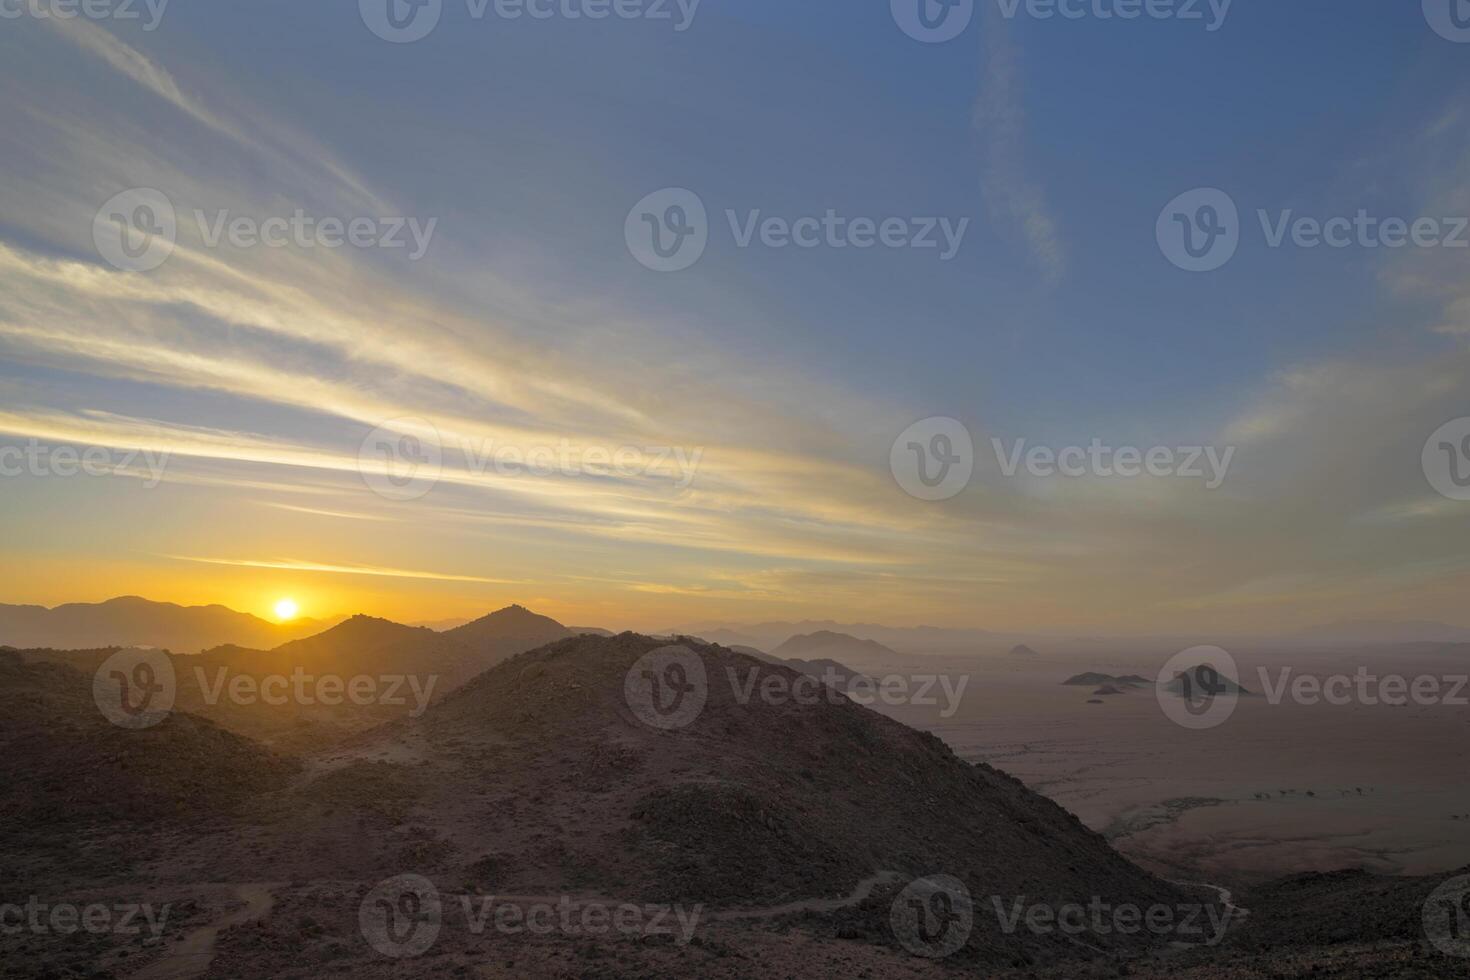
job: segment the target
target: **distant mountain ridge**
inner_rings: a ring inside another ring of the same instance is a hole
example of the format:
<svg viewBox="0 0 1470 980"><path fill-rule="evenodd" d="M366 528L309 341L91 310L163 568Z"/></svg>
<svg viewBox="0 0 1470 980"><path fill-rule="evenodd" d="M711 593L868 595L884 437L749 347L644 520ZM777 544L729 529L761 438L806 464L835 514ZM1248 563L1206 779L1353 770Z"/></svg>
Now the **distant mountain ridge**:
<svg viewBox="0 0 1470 980"><path fill-rule="evenodd" d="M193 713L287 754L309 752L399 717L422 711L425 703L433 703L511 656L576 635L558 622L513 605L444 633L359 614L316 634L261 649L230 643L171 658L177 680L176 710ZM292 677L299 672L309 678L370 679L397 693L379 703L358 704L348 701L300 703L290 699L274 705L253 696L244 704L221 694L224 684L250 679L261 686L268 677ZM67 665L86 674L93 673L118 644L106 644L99 648L82 650L33 649L20 651L26 661Z"/></svg>
<svg viewBox="0 0 1470 980"><path fill-rule="evenodd" d="M785 660L835 660L845 662L865 659L890 662L901 655L879 642L833 631L823 630L811 633L793 636L771 651L772 656Z"/></svg>
<svg viewBox="0 0 1470 980"><path fill-rule="evenodd" d="M319 632L331 623L307 618L278 624L221 605L185 606L126 595L99 603L72 603L50 608L33 605L0 605L0 645L22 648L91 649L110 646L163 648L184 654L227 644L266 648Z"/></svg>

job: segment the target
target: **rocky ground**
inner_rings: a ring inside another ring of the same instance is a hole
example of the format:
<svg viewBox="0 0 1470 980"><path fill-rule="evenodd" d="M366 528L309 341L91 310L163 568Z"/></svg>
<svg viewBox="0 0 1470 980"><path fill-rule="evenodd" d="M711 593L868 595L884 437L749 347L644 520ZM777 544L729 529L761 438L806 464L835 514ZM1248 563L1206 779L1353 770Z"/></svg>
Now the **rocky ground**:
<svg viewBox="0 0 1470 980"><path fill-rule="evenodd" d="M700 710L668 728L651 723L634 681L688 679L661 661L640 669L667 641L629 635L567 639L504 661L415 719L403 718L291 759L185 712L143 732L116 728L95 712L88 678L71 668L0 655L0 758L5 766L0 811L6 833L0 907L0 976L177 978L198 976L735 977L1417 977L1466 975L1469 962L1427 942L1421 912L1441 879L1384 879L1357 873L1290 878L1233 898L1244 910L1222 931L1223 900L1211 890L1170 884L1131 865L1068 813L992 767L963 763L941 742L839 698L746 697L751 690L795 692L796 672L712 645L684 644L706 677ZM1094 905L1182 913L1154 929L1057 928L1056 910Z"/></svg>

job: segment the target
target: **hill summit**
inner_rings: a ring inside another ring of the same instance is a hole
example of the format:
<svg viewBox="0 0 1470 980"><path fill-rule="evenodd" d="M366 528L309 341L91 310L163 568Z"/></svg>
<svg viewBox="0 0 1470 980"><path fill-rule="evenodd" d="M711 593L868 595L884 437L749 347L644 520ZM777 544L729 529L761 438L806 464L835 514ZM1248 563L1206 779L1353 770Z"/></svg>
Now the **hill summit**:
<svg viewBox="0 0 1470 980"><path fill-rule="evenodd" d="M996 962L1068 953L1061 938L1001 929L987 898L1088 902L1094 896L1142 905L1179 900L1177 890L1129 863L1069 813L994 768L960 760L938 737L907 728L788 668L684 637L678 643L627 633L612 637L577 636L513 657L469 682L416 720L403 719L365 736L331 765L360 766L367 760L402 760L403 776L422 776L410 819L435 835L423 848L434 860L420 872L494 894L594 893L637 902L695 902L727 911L850 896L878 880L900 882L886 892L880 885L846 928L885 937L889 906L901 884L939 873L965 883L976 904L973 956ZM655 702L679 688L695 706L672 725L650 720L647 697L654 682L670 684L650 694ZM1119 948L1137 948L1148 940L1118 935Z"/></svg>

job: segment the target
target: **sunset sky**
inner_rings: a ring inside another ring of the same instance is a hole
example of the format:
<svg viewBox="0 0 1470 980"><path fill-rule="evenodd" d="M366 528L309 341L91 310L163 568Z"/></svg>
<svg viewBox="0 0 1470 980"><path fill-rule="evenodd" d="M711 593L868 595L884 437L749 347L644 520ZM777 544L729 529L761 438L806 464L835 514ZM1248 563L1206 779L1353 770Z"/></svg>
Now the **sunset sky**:
<svg viewBox="0 0 1470 980"><path fill-rule="evenodd" d="M989 1L957 40L925 45L899 31L887 1L704 0L686 31L665 20L474 19L454 0L428 38L400 45L374 37L351 0L230 3L173 3L153 31L133 22L0 19L0 447L69 446L169 454L156 487L141 457L126 473L0 476L0 602L53 604L131 594L186 603L219 602L266 617L288 595L311 617L364 611L410 622L473 615L516 601L577 625L656 629L684 623L809 617L1029 631L1182 632L1291 628L1347 618L1424 618L1470 626L1470 504L1435 493L1420 462L1431 432L1470 411L1470 248L1270 248L1256 216L1470 216L1470 47L1436 35L1416 2L1237 0L1219 31L1184 22L1009 19ZM739 247L724 213L969 218L961 249L947 262L935 250ZM1005 476L991 439L1031 446L1234 447L1226 479ZM264 217L437 218L423 258L402 249L209 246L193 211ZM1199 186L1227 190L1243 216L1239 254L1211 273L1182 272L1161 254L1154 226L1170 199ZM629 254L624 222L641 197L667 187L692 189L709 209L709 249L691 269L651 272ZM889 471L898 434L931 415L960 419L976 443L975 479L951 500L916 500ZM137 186L161 190L178 210L178 247L148 272L115 269L94 246L94 215L110 197ZM442 445L442 478L413 500L375 493L370 434L423 435L428 422ZM497 446L626 461L571 474L483 469L476 456Z"/></svg>

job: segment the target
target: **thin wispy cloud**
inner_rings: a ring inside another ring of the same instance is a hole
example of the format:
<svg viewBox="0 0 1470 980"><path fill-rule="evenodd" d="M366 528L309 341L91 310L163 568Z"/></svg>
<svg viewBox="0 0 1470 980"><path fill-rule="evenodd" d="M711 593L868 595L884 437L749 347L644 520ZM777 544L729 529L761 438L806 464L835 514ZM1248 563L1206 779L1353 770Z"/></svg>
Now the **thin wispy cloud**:
<svg viewBox="0 0 1470 980"><path fill-rule="evenodd" d="M981 85L972 108L971 122L981 153L981 185L989 212L1003 226L1011 228L1026 243L1034 261L1049 282L1057 283L1067 271L1067 255L1060 239L1059 224L1049 204L1044 188L1026 161L1026 112L1020 48L1007 22L987 4L981 4L987 11L981 33L982 57Z"/></svg>

